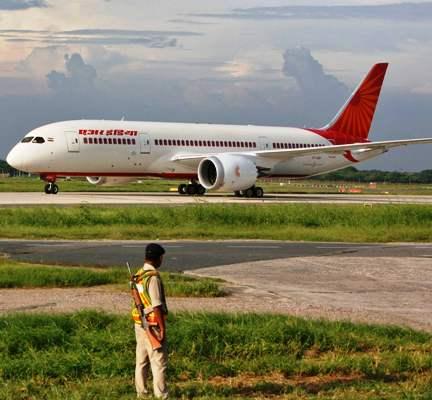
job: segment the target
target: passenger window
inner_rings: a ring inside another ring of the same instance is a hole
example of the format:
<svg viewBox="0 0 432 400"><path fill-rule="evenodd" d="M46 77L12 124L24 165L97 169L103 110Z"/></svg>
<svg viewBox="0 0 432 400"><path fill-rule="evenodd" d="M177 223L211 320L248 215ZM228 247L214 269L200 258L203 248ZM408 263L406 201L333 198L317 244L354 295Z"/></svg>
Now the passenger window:
<svg viewBox="0 0 432 400"><path fill-rule="evenodd" d="M93 139L91 138L88 139L89 144L93 144Z"/></svg>
<svg viewBox="0 0 432 400"><path fill-rule="evenodd" d="M27 143L32 141L33 139L33 137L27 137L23 138L21 142L23 143Z"/></svg>
<svg viewBox="0 0 432 400"><path fill-rule="evenodd" d="M110 137L108 140L109 145L110 144L112 144L112 140Z"/></svg>
<svg viewBox="0 0 432 400"><path fill-rule="evenodd" d="M87 144L87 138L84 138L83 140L84 144Z"/></svg>
<svg viewBox="0 0 432 400"><path fill-rule="evenodd" d="M45 141L43 137L35 137L32 142L32 143L36 143L41 144L45 143Z"/></svg>

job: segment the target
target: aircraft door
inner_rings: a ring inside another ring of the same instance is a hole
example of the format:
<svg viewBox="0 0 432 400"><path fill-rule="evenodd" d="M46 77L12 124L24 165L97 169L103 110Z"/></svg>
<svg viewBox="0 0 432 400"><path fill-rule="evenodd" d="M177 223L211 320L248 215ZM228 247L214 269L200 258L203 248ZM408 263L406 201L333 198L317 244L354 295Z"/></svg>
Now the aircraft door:
<svg viewBox="0 0 432 400"><path fill-rule="evenodd" d="M79 152L80 150L79 136L76 131L69 131L65 132L65 133L68 150L70 152Z"/></svg>
<svg viewBox="0 0 432 400"><path fill-rule="evenodd" d="M271 143L268 137L261 136L260 138L259 136L259 150L271 150Z"/></svg>
<svg viewBox="0 0 432 400"><path fill-rule="evenodd" d="M140 133L140 153L143 154L148 154L151 152L151 148L150 135L146 133Z"/></svg>

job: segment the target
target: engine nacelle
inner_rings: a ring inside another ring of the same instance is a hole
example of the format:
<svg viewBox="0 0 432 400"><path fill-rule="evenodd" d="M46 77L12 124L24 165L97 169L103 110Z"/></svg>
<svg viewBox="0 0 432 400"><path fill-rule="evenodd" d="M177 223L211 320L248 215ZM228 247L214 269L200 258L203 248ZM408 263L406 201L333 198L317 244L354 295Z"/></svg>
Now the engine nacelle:
<svg viewBox="0 0 432 400"><path fill-rule="evenodd" d="M103 186L112 186L124 184L137 180L135 178L125 177L108 177L104 176L102 177L88 177L86 178L89 183L94 185Z"/></svg>
<svg viewBox="0 0 432 400"><path fill-rule="evenodd" d="M258 175L255 163L247 157L239 155L222 155L211 156L201 161L198 168L198 176L200 184L205 188L209 190L215 190L236 191L245 190L255 185Z"/></svg>

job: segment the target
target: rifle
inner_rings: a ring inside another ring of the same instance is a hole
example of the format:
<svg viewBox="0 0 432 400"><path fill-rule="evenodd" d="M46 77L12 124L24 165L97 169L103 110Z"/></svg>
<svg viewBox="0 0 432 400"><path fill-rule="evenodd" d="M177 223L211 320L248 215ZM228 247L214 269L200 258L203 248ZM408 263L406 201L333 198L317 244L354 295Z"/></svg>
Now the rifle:
<svg viewBox="0 0 432 400"><path fill-rule="evenodd" d="M161 349L162 345L160 340L157 336L157 332L152 332L156 330L152 325L151 327L146 318L146 311L141 299L137 286L135 275L132 274L129 262L126 262L130 277L130 283L131 295L133 299L136 309L138 310L141 323L141 327L145 330L152 346L153 350Z"/></svg>

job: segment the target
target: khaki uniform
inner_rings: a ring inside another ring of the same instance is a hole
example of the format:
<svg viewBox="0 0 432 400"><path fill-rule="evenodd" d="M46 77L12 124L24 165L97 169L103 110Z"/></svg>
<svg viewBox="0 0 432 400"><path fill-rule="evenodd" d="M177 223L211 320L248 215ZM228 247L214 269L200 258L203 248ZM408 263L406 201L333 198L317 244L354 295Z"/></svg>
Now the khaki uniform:
<svg viewBox="0 0 432 400"><path fill-rule="evenodd" d="M136 390L138 397L144 396L148 393L146 387L149 369L150 366L152 373L154 394L156 398L168 399L168 392L166 382L166 373L168 357L166 339L161 349L153 350L149 339L145 330L137 323L135 323L135 333L137 345L136 348L136 358L135 381ZM165 306L164 301L165 301L162 287L159 278L151 276L148 287L148 291L151 301L152 307ZM152 265L146 263L143 267L144 271L156 270Z"/></svg>

